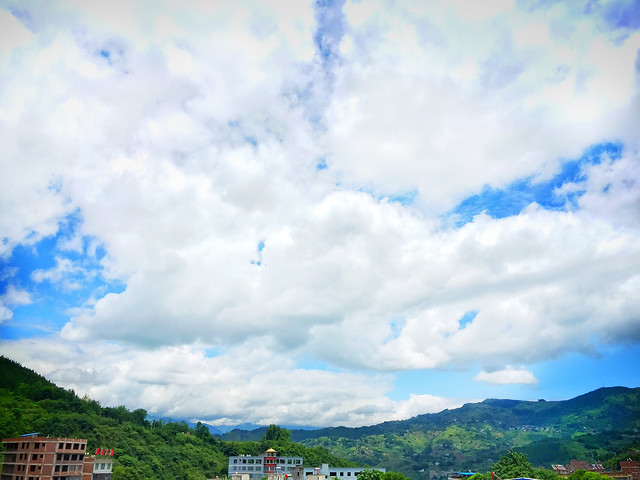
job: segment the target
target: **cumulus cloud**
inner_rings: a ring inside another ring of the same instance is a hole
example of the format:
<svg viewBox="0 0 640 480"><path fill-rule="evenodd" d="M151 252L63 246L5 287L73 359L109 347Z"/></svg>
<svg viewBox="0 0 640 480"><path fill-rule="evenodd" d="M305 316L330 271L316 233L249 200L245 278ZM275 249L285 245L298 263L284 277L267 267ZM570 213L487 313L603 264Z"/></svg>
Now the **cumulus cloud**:
<svg viewBox="0 0 640 480"><path fill-rule="evenodd" d="M475 379L490 384L535 384L534 364L570 351L592 352L595 342L622 344L639 342L639 196L637 32L595 5L589 15L565 3L524 10L512 2L495 2L478 10L463 3L354 2L323 16L310 5L192 3L166 2L154 12L125 2L109 8L73 3L43 6L19 17L5 10L0 19L16 31L16 41L3 43L0 101L2 155L0 185L0 257L9 259L14 248L59 234L54 267L30 271L32 282L62 285L69 292L98 278L123 282L123 290L101 293L69 310L71 317L52 338L5 341L2 349L53 379L108 404L144 408L153 414L229 423L239 422L335 425L363 425L459 405L460 401L426 394L390 401L396 370L482 367ZM462 226L451 220L451 208L486 187L504 188L525 177L533 187L557 174L563 161L578 158L589 146L614 139L623 145L619 158L605 154L556 187L557 209L534 204L501 219L483 212ZM13 308L31 300L26 289L1 296L0 318L11 318ZM68 217L79 218L74 232L59 233ZM321 26L326 39L318 49L316 21L339 23ZM306 360L331 367L327 370L304 367ZM495 365L524 365L497 371ZM90 255L92 263L72 259Z"/></svg>
<svg viewBox="0 0 640 480"><path fill-rule="evenodd" d="M0 323L10 319L13 317L13 308L23 305L28 305L32 303L31 296L28 291L18 288L11 284L9 284L4 292L0 296Z"/></svg>
<svg viewBox="0 0 640 480"><path fill-rule="evenodd" d="M538 381L532 372L523 367L515 368L508 366L505 369L489 372L482 370L479 374L474 377L474 380L483 382L488 384L497 385L524 384L536 384Z"/></svg>

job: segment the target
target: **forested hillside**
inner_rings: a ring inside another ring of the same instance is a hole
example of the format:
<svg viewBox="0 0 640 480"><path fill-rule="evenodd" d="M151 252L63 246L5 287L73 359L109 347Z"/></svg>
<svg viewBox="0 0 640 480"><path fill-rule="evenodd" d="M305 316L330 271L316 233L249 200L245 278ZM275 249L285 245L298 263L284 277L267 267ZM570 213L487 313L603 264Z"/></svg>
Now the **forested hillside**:
<svg viewBox="0 0 640 480"><path fill-rule="evenodd" d="M311 431L305 430L292 430L292 439L308 446L322 446L339 456L355 461L401 471L413 478L426 478L430 472L444 472L454 470L487 471L496 460L510 449L527 454L534 465L549 468L552 463L566 463L572 459L603 461L638 444L640 437L640 388L615 387L602 389L565 401L527 401L491 399L434 414L426 414L402 421L387 422L373 426L357 428L329 428ZM222 438L253 438L236 431L227 433Z"/></svg>
<svg viewBox="0 0 640 480"><path fill-rule="evenodd" d="M88 452L99 448L114 448L114 467L113 480L177 479L200 480L226 474L229 455L250 454L256 455L271 447L286 455L302 456L306 465L328 464L348 467L350 463L334 456L322 447L306 447L288 440L288 432L276 427L266 432L261 440L244 442L223 441L211 435L207 427L199 423L194 429L184 422L147 421L147 411L140 409L130 411L124 407L103 407L97 402L88 398L78 398L74 392L59 388L41 376L4 357L0 357L0 436L4 438L37 432L44 436L56 436L86 438Z"/></svg>

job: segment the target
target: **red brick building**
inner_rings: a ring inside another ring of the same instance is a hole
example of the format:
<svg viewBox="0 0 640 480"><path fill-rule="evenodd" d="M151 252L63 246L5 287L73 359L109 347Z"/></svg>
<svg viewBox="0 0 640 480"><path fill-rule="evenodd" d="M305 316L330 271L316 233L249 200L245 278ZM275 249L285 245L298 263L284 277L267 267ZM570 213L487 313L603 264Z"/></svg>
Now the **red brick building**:
<svg viewBox="0 0 640 480"><path fill-rule="evenodd" d="M34 434L20 437L3 439L2 443L5 448L0 480L92 480L93 462L90 463L90 467L85 467L87 440L71 438L39 437Z"/></svg>
<svg viewBox="0 0 640 480"><path fill-rule="evenodd" d="M620 468L622 473L629 475L632 480L640 480L640 463L636 461L626 460L628 461L620 461Z"/></svg>

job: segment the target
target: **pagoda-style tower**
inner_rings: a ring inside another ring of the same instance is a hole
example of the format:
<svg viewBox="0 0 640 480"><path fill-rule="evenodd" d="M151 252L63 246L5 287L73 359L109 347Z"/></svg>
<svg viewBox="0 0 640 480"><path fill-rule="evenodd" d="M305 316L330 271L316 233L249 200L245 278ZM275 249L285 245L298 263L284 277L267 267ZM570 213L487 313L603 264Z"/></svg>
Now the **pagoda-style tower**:
<svg viewBox="0 0 640 480"><path fill-rule="evenodd" d="M264 454L264 474L276 473L277 453L273 448L269 448Z"/></svg>

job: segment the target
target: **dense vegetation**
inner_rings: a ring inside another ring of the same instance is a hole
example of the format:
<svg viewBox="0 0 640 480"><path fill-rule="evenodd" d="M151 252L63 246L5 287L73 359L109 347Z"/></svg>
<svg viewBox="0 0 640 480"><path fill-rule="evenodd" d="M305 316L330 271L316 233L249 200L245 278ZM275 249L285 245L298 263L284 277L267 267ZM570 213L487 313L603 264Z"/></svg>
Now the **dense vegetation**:
<svg viewBox="0 0 640 480"><path fill-rule="evenodd" d="M4 357L0 357L0 437L7 438L35 432L45 436L86 438L89 453L97 448L114 448L114 465L113 480L176 479L201 480L227 474L228 456L244 454L258 455L271 446L284 455L303 456L304 464L318 466L323 462L336 466L350 466L350 463L332 455L323 447L307 447L289 441L289 432L276 426L268 429L261 440L244 442L224 441L211 435L208 428L199 422L193 429L186 422L167 422L159 420L147 421L147 412L142 409L131 411L124 407L103 407L97 402L88 398L80 398L72 391L59 388L36 373Z"/></svg>
<svg viewBox="0 0 640 480"><path fill-rule="evenodd" d="M448 471L488 471L497 460L511 449L526 454L534 465L549 468L551 464L566 464L572 459L604 461L607 468L616 469L616 455L638 445L640 437L640 388L615 387L602 389L565 401L524 401L491 399L434 414L421 415L411 419L358 428L330 428L312 431L292 430L292 438L309 446L322 446L338 456L357 462L400 471L417 480ZM232 438L240 432L231 432L221 438Z"/></svg>
<svg viewBox="0 0 640 480"><path fill-rule="evenodd" d="M405 475L415 480L425 479L452 471L495 471L503 459L513 455L526 455L526 464L549 467L553 463L565 464L572 459L603 461L606 467L617 470L620 459L640 457L640 389L617 388L601 389L565 402L529 402L506 400L488 400L435 414L423 415L407 420L359 428L331 428L312 431L296 430L291 432L274 425L249 432L234 431L221 437L212 435L206 425L148 419L144 409L130 411L124 407L103 407L91 398L80 398L72 391L61 389L41 376L4 357L0 357L0 435L4 438L38 431L41 435L86 438L89 452L99 448L114 448L114 480L175 479L203 479L227 474L228 456L244 454L256 455L273 446L281 455L304 457L304 465L362 466L383 467L389 472L381 478L374 470L368 471L373 480L403 480ZM533 469L537 479L554 480L549 470ZM580 474L570 480L599 480L592 475Z"/></svg>

